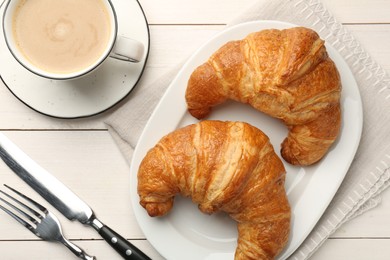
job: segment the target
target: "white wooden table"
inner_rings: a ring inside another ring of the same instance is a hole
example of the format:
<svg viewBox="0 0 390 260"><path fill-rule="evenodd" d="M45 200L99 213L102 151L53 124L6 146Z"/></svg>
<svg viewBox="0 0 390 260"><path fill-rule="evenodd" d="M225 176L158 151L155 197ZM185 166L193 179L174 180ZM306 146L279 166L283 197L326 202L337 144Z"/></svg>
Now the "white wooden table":
<svg viewBox="0 0 390 260"><path fill-rule="evenodd" d="M129 190L129 169L122 155L102 122L108 113L84 119L70 120L56 119L44 116L30 109L16 99L2 83L0 83L0 129L40 164L72 189L94 209L100 219L127 238L154 259L163 259L145 239L136 221L130 205ZM225 24L241 10L251 4L253 0L168 0L162 1L140 0L150 25L151 41L150 57L142 80L146 83L151 82L189 55L217 32L224 28ZM390 259L390 190L383 192L383 200L381 205L340 228L311 259ZM357 37L368 52L390 73L390 0L323 0L326 7ZM77 259L67 249L60 245L42 241L0 211L0 259ZM56 213L62 223L66 236L99 259L121 259L100 237L95 231L76 222L71 222L50 206L7 168L4 164L0 162L0 184L5 183L24 191Z"/></svg>

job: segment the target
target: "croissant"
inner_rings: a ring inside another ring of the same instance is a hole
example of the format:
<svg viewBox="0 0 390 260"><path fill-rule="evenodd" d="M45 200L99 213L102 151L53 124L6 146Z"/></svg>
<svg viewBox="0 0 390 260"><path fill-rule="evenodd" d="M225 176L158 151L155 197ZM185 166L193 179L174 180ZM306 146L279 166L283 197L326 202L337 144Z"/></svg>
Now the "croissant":
<svg viewBox="0 0 390 260"><path fill-rule="evenodd" d="M162 216L168 213L172 207L175 195L179 193L187 197L191 197L193 202L197 204L202 212L209 214L219 211L223 211L229 214L238 224L238 244L235 255L235 260L246 259L273 259L283 248L286 244L290 229L290 208L284 188L285 178L285 169L281 161L274 151L267 136L258 129L246 123L240 122L227 122L206 120L177 130L163 137L146 155L140 165L138 173L138 193L140 197L140 203L147 211L150 216Z"/></svg>
<svg viewBox="0 0 390 260"><path fill-rule="evenodd" d="M188 82L185 96L189 112L196 118L201 119L205 117L211 112L211 108L230 99L249 104L256 109L281 120L286 124L289 130L288 135L281 145L281 155L288 162L295 165L310 165L320 160L326 153L339 134L341 120L340 103L341 82L338 71L334 63L328 56L324 43L315 31L305 28L297 27L292 29L279 30L273 29L252 33L242 40L228 42L213 54L205 63L194 70Z"/></svg>

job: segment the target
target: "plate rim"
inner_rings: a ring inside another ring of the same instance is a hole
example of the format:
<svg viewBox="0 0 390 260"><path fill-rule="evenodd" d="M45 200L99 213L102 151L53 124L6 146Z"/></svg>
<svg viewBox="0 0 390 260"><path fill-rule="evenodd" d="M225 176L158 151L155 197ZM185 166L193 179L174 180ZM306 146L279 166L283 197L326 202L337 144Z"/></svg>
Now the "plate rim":
<svg viewBox="0 0 390 260"><path fill-rule="evenodd" d="M318 214L319 216L313 224L310 227L306 235L299 241L297 246L292 251L287 254L283 254L283 253L287 247L279 254L278 258L283 257L287 257L294 253L311 232L322 216L337 192L346 175L358 148L362 134L363 122L363 105L359 88L354 75L349 66L344 59L344 57L340 54L336 48L330 45L326 45L331 47L337 54L348 70L355 87L354 92L359 103L358 108L360 110L355 112L359 114L357 123L359 126L356 134L357 136L357 140L352 147L353 153L347 158L349 159L347 164L345 164L346 169L344 171L342 178L340 178L335 190L329 198L324 207ZM175 76L151 115L139 139L139 140L143 140L151 122L155 117L160 107L164 102L165 98L169 96L173 85L175 85L180 75L185 71L192 61L208 44L212 43L215 39L220 37L225 34L228 34L230 30L234 30L242 26L249 26L252 24L259 24L267 23L276 24L287 27L295 27L300 26L295 24L282 21L272 20L257 20L255 21L244 22L224 29L198 48L187 60ZM137 178L133 176L136 175L138 169L133 169L137 158L139 147L139 142L135 148L131 164L130 172L131 176L130 183L135 178L135 185L137 182ZM133 210L137 205L138 195L133 188L132 197L132 202ZM165 257L167 257L164 250L160 251L158 247L155 246L155 241L153 241L145 235L146 237L157 251ZM142 226L140 222L138 212L134 211L136 219L142 230L145 234L145 227ZM130 187L134 188L133 182ZM134 198L136 195L137 199Z"/></svg>

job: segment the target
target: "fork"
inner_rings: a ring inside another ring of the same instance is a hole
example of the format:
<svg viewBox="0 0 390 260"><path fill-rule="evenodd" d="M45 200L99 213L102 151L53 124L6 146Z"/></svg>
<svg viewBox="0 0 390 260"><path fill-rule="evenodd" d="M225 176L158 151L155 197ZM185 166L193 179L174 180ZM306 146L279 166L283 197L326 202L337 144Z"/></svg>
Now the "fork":
<svg viewBox="0 0 390 260"><path fill-rule="evenodd" d="M53 241L60 242L73 252L78 257L85 260L96 260L96 257L87 255L83 250L74 244L69 241L64 237L60 223L56 216L47 209L38 203L31 199L14 189L5 184L3 185L11 190L22 198L30 203L37 209L42 212L39 212L28 206L24 203L5 192L0 190L0 193L4 194L7 197L15 202L14 204L0 197L0 200L6 204L11 208L15 210L15 213L12 211L0 205L0 208L33 233L40 238L47 241ZM26 211L24 211L21 208L14 205L16 203L23 207ZM31 212L30 214L26 212L27 211ZM17 212L21 215L15 214ZM27 222L24 218L28 219ZM29 220L33 225L28 222Z"/></svg>

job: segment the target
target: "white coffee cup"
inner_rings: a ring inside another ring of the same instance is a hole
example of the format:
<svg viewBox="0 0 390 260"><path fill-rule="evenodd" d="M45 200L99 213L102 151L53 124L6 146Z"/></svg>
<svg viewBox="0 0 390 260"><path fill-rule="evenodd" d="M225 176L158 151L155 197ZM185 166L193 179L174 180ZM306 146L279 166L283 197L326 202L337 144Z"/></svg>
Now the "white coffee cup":
<svg viewBox="0 0 390 260"><path fill-rule="evenodd" d="M28 70L38 75L49 79L62 80L74 79L82 76L96 69L109 57L130 62L139 62L144 56L144 45L138 41L124 36L118 35L118 23L114 7L110 0L99 0L99 4L103 4L107 14L110 28L108 37L107 44L102 47L102 51L95 57L93 62L79 68L75 71L68 71L64 72L52 71L48 68L43 68L33 63L23 52L16 41L14 33L13 23L15 12L19 5L21 0L8 0L4 10L3 21L3 32L8 48L17 61Z"/></svg>

